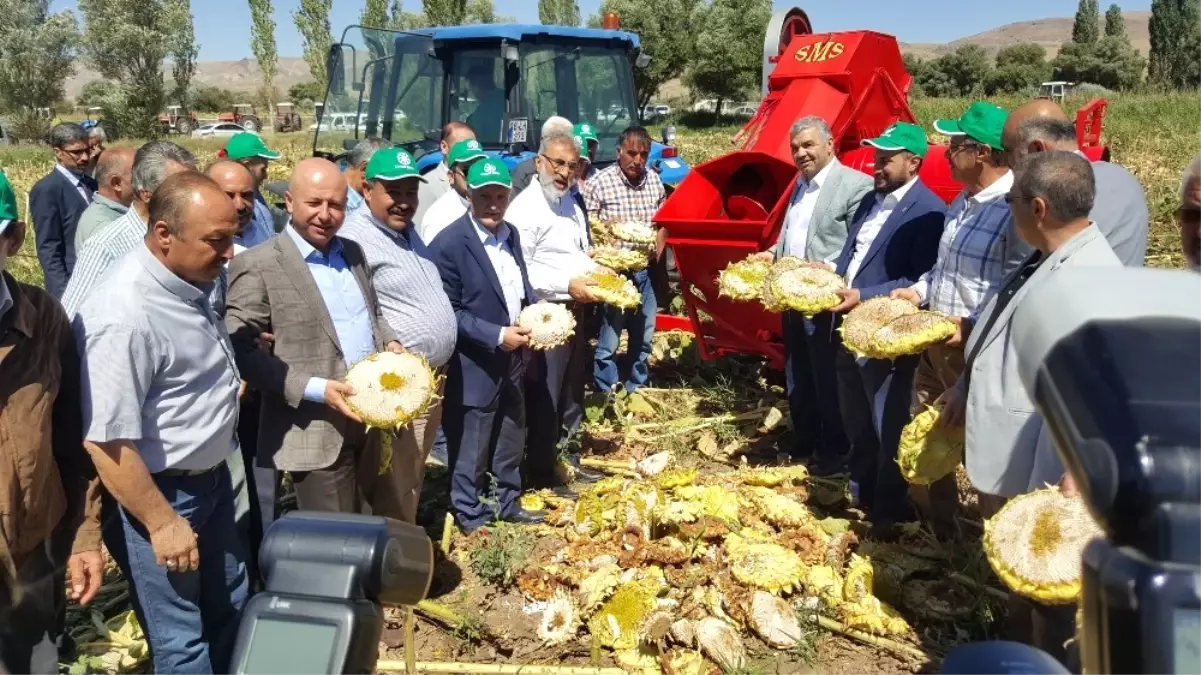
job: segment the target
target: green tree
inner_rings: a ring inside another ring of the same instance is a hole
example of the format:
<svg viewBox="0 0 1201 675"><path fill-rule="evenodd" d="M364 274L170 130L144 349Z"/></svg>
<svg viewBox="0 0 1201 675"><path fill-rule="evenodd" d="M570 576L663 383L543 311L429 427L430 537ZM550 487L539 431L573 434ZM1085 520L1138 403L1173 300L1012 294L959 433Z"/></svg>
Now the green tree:
<svg viewBox="0 0 1201 675"><path fill-rule="evenodd" d="M327 81L327 58L330 46L333 42L329 15L332 5L332 0L301 0L299 6L293 13L293 21L302 37L303 56L315 81L324 88Z"/></svg>
<svg viewBox="0 0 1201 675"><path fill-rule="evenodd" d="M1033 43L1021 43L1001 48L995 56L995 64L998 69L1010 66L1033 66L1040 67L1046 65L1046 49L1040 45Z"/></svg>
<svg viewBox="0 0 1201 675"><path fill-rule="evenodd" d="M231 110L238 97L239 96L230 90L210 85L200 85L193 88L189 95L189 99L193 110L201 112L214 113Z"/></svg>
<svg viewBox="0 0 1201 675"><path fill-rule="evenodd" d="M1105 28L1104 33L1106 37L1126 37L1126 32L1124 20L1121 9L1117 4L1111 4L1107 10L1105 16Z"/></svg>
<svg viewBox="0 0 1201 675"><path fill-rule="evenodd" d="M402 0L392 0L388 27L394 30L410 30L418 28L426 27L430 25L422 12L409 12L404 10Z"/></svg>
<svg viewBox="0 0 1201 675"><path fill-rule="evenodd" d="M275 36L275 26L272 0L249 0L252 19L251 31L252 41L251 45L260 71L260 83L259 98L271 101L275 99L275 78L277 74L278 61Z"/></svg>
<svg viewBox="0 0 1201 675"><path fill-rule="evenodd" d="M577 0L539 0L538 6L539 20L543 25L579 26L581 21L581 16Z"/></svg>
<svg viewBox="0 0 1201 675"><path fill-rule="evenodd" d="M76 105L83 107L101 107L107 104L110 99L118 92L116 85L110 82L102 80L93 80L84 85L76 99Z"/></svg>
<svg viewBox="0 0 1201 675"><path fill-rule="evenodd" d="M359 21L360 25L374 27L385 28L390 25L389 8L389 0L367 0L361 13Z"/></svg>
<svg viewBox="0 0 1201 675"><path fill-rule="evenodd" d="M658 0L654 2L639 0L604 0L600 5L598 14L589 17L587 25L596 28L601 26L603 14L612 11L619 14L623 30L639 34L641 50L652 58L647 67L633 69L636 102L640 111L666 83L683 75L693 56L696 42L696 32L693 28L692 17L700 6L700 0Z"/></svg>
<svg viewBox="0 0 1201 675"><path fill-rule="evenodd" d="M1057 77L1072 81L1093 83L1112 89L1130 89L1141 81L1146 62L1134 49L1126 38L1105 37L1092 44L1065 43L1052 63Z"/></svg>
<svg viewBox="0 0 1201 675"><path fill-rule="evenodd" d="M1096 42L1098 38L1098 24L1099 20L1097 0L1079 0L1078 7L1075 17L1072 30L1072 42L1080 44L1090 44Z"/></svg>
<svg viewBox="0 0 1201 675"><path fill-rule="evenodd" d="M767 0L713 0L710 5L697 7L693 14L692 26L702 26L697 36L695 50L686 78L695 93L717 99L716 111L722 110L722 101L738 99L755 91L760 84L762 56L762 38L771 15L771 2Z"/></svg>
<svg viewBox="0 0 1201 675"><path fill-rule="evenodd" d="M983 48L977 45L962 45L953 52L943 55L928 63L917 77L917 81L925 95L939 97L966 96L983 87L985 80L992 68L988 54Z"/></svg>
<svg viewBox="0 0 1201 675"><path fill-rule="evenodd" d="M468 24L483 24L513 22L511 17L500 16L496 15L493 0L468 0L463 23Z"/></svg>
<svg viewBox="0 0 1201 675"><path fill-rule="evenodd" d="M1018 93L1026 91L1036 86L1047 78L1051 72L1050 64L1046 60L1046 51L1042 46L1032 43L1023 43L1005 47L999 50L995 58L995 69L989 71L984 75L982 83L984 92L990 96L1001 93Z"/></svg>
<svg viewBox="0 0 1201 675"><path fill-rule="evenodd" d="M1152 0L1149 26L1150 44L1148 79L1161 86L1176 88L1197 87L1201 81L1201 0Z"/></svg>
<svg viewBox="0 0 1201 675"><path fill-rule="evenodd" d="M74 15L67 11L49 14L49 0L0 0L0 109L12 116L23 137L40 138L48 129L50 120L37 116L36 109L53 107L63 97L64 82L74 71L74 59L80 43L80 36Z"/></svg>
<svg viewBox="0 0 1201 675"><path fill-rule="evenodd" d="M423 10L424 20L431 26L454 26L466 23L468 0L423 0Z"/></svg>
<svg viewBox="0 0 1201 675"><path fill-rule="evenodd" d="M194 75L199 46L195 40L193 19L189 0L169 0L169 10L171 14L170 45L170 52L172 60L172 74L175 86L171 96L185 110L189 110L188 95L191 80Z"/></svg>
<svg viewBox="0 0 1201 675"><path fill-rule="evenodd" d="M306 100L313 101L320 101L325 94L325 90L319 83L310 81L292 85L288 91L288 98L294 103L299 103Z"/></svg>
<svg viewBox="0 0 1201 675"><path fill-rule="evenodd" d="M170 49L171 14L165 0L77 0L84 21L83 48L88 59L103 76L120 84L120 95L106 111L106 119L112 118L123 134L135 138L158 136L157 116L164 103L164 79L162 71L163 62Z"/></svg>

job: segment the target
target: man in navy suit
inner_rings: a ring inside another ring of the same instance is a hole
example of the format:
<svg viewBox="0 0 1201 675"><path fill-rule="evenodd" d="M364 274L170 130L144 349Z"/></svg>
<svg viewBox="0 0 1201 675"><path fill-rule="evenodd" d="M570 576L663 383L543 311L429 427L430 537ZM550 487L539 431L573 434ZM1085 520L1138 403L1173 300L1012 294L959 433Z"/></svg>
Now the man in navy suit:
<svg viewBox="0 0 1201 675"><path fill-rule="evenodd" d="M522 510L517 500L522 489L520 472L526 437L526 419L523 380L529 349L529 330L516 326L519 312L537 297L530 284L518 232L504 221L512 184L509 171L501 161L490 157L473 163L466 177L470 203L468 213L439 233L430 244L430 250L457 318L458 334L455 352L448 366L442 427L447 438L452 512L461 529L470 532L496 519L522 523L541 523L544 514ZM494 492L490 500L482 499L491 484Z"/></svg>
<svg viewBox="0 0 1201 675"><path fill-rule="evenodd" d="M934 265L943 228L946 205L917 178L928 147L924 131L918 126L898 121L877 138L865 140L863 144L874 146L874 191L865 196L854 214L846 242L836 262L836 272L848 280L848 288L838 292L844 301L832 311L837 316L872 298L887 297L894 288L906 288ZM888 538L896 534L895 524L911 518L907 497L907 485L895 461L901 430L909 419L912 382L919 356L907 356L894 360L857 358L839 343L836 355L840 408L851 447L851 476L859 487L859 501L866 510L877 537ZM830 339L841 343L836 333Z"/></svg>
<svg viewBox="0 0 1201 675"><path fill-rule="evenodd" d="M76 254L74 243L76 227L80 216L90 204L97 187L95 180L87 174L91 157L88 133L77 124L68 122L56 125L50 132L50 139L57 161L55 168L46 176L35 184L30 193L30 210L33 222L38 257L44 273L46 290L57 300L62 297L75 264Z"/></svg>

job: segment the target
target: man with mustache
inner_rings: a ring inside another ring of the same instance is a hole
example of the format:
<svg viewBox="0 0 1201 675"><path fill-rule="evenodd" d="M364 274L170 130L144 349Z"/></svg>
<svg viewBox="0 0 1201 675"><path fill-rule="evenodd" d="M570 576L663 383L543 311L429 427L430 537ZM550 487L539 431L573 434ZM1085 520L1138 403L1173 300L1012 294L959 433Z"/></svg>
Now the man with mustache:
<svg viewBox="0 0 1201 675"><path fill-rule="evenodd" d="M406 349L424 356L439 375L443 373L456 345L457 326L454 312L443 288L440 276L412 222L418 201L419 187L426 179L420 175L413 157L401 148L385 148L376 151L365 167L364 208L350 215L341 231L342 237L360 244L385 318ZM397 432L394 440L390 474L380 479L388 484L379 488L375 513L415 523L427 457L430 453L442 418L442 389L425 413L406 428Z"/></svg>
<svg viewBox="0 0 1201 675"><path fill-rule="evenodd" d="M228 673L239 614L248 594L245 550L237 534L233 489L227 460L236 455L239 378L229 337L207 297L232 255L237 219L232 205L210 178L188 170L166 179L149 200L149 224L141 245L119 260L74 320L74 332L83 357L82 380L85 446L115 507L104 525L107 546L129 583L135 612L149 644L153 670L158 673Z"/></svg>
<svg viewBox="0 0 1201 675"><path fill-rule="evenodd" d="M243 378L263 395L257 465L291 472L299 509L361 513L374 503L380 455L379 430L369 430L345 402L354 390L342 381L351 365L378 351L404 351L381 312L360 245L338 236L343 221L348 184L336 165L322 158L309 158L296 165L285 198L292 220L281 234L235 258L231 266L226 321ZM271 351L259 347L263 332L275 336Z"/></svg>
<svg viewBox="0 0 1201 675"><path fill-rule="evenodd" d="M521 309L537 299L529 281L519 233L504 221L511 190L511 176L503 162L488 157L473 164L466 177L470 198L469 212L441 232L430 246L458 324L458 340L448 369L443 427L448 443L451 509L456 522L464 531L473 531L496 519L522 523L539 523L545 514L523 510L518 501L522 483L520 472L526 435L526 416L523 378L529 355L529 329L516 326Z"/></svg>
<svg viewBox="0 0 1201 675"><path fill-rule="evenodd" d="M529 411L527 458L528 483L531 488L546 487L565 491L555 473L559 445L581 424L588 342L596 331L594 304L598 301L589 288L594 283L583 276L599 267L588 255L591 239L585 212L572 188L582 160L574 137L565 131L552 131L543 137L535 160L537 178L516 196L506 212L506 218L521 234L522 250L537 299L564 304L576 317L576 330L570 341L558 347L534 353L526 373L526 394ZM575 479L582 482L594 482L602 476L579 466L578 454L568 460L575 468Z"/></svg>
<svg viewBox="0 0 1201 675"><path fill-rule="evenodd" d="M832 266L846 242L851 221L863 199L873 187L871 178L840 163L835 155L832 131L824 120L816 115L798 119L792 126L790 136L791 152L799 172L778 240L772 249L759 255L770 260L788 255ZM798 312L785 312L782 318L786 357L786 379L794 438L791 453L794 459L810 461L810 471L817 475L840 473L845 467L848 444L839 410L834 362L835 349L831 337L832 314L824 313L809 319Z"/></svg>
<svg viewBox="0 0 1201 675"><path fill-rule="evenodd" d="M915 124L896 122L877 137L862 142L874 148L874 191L864 198L851 221L847 241L835 263L837 273L846 279L849 287L838 292L844 301L832 310L836 329L844 313L873 298L886 297L892 289L909 286L934 265L943 226L946 205L917 178L928 148L925 132ZM873 538L892 538L897 532L895 525L910 519L906 484L895 461L902 428L908 422L913 378L918 356L906 356L894 360L857 357L835 340L840 409L851 448L851 478L859 485L859 500L873 526Z"/></svg>

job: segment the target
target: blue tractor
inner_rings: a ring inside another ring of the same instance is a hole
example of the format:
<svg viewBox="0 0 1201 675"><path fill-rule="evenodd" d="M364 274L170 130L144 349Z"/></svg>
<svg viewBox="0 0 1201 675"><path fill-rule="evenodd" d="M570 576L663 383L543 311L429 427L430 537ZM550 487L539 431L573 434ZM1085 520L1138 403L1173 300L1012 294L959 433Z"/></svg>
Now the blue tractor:
<svg viewBox="0 0 1201 675"><path fill-rule="evenodd" d="M616 138L623 129L640 123L633 82L633 67L644 67L650 58L641 52L638 35L623 31L520 24L485 24L417 29L405 33L356 25L347 28L341 41L331 47L328 60L329 85L314 137L314 155L338 160L363 137L385 138L411 152L424 173L443 161L439 147L440 129L448 121L463 121L471 125L484 149L512 167L535 155L542 123L554 114L594 125L599 141L595 166L602 168L616 161ZM669 126L652 146L649 163L670 190L686 176L690 167L676 154L674 128Z"/></svg>

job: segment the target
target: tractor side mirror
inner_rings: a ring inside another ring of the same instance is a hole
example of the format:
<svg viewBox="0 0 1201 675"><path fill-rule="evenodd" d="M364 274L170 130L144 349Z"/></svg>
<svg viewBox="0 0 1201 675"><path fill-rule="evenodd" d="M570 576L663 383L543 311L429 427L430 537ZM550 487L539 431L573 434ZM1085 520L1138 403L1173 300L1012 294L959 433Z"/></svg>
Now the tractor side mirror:
<svg viewBox="0 0 1201 675"><path fill-rule="evenodd" d="M341 95L345 94L345 88L344 73L341 44L334 44L330 46L327 58L327 74L329 82L329 93L335 95Z"/></svg>
<svg viewBox="0 0 1201 675"><path fill-rule="evenodd" d="M635 60L635 66L640 69L646 69L650 64L651 60L651 56L645 52L640 51Z"/></svg>

